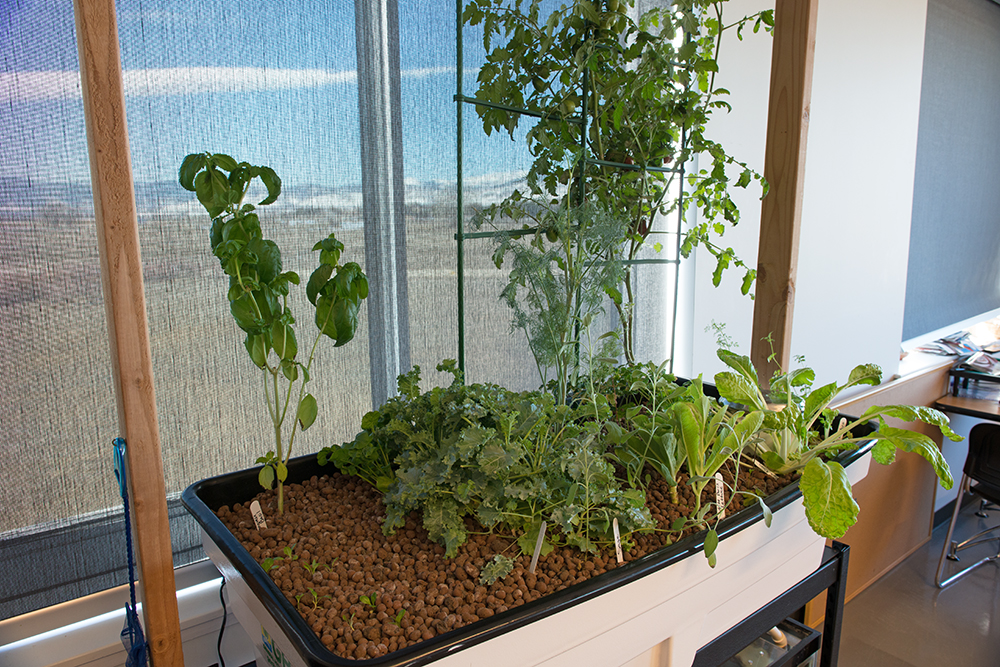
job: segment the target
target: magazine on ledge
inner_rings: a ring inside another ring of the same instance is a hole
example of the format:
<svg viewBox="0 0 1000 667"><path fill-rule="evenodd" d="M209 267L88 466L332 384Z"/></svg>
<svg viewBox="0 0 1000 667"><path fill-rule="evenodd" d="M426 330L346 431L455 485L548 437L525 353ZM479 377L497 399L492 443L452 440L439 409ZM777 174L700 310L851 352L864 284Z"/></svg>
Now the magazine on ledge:
<svg viewBox="0 0 1000 667"><path fill-rule="evenodd" d="M994 355L984 351L979 351L974 353L956 365L957 369L975 372L1000 377L1000 361Z"/></svg>

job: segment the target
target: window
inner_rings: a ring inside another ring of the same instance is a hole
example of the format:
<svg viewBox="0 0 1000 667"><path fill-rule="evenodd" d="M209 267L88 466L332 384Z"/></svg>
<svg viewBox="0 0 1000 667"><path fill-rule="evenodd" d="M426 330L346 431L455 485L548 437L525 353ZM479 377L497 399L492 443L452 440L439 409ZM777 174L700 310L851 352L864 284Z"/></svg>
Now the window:
<svg viewBox="0 0 1000 667"><path fill-rule="evenodd" d="M312 244L335 230L350 259L363 265L373 284L355 341L341 348L321 345L310 388L321 404L319 420L296 444L298 456L353 437L363 414L395 390L395 375L419 363L426 386L445 379L433 367L457 353L456 261L455 10L453 3L424 0L274 3L263 0L201 3L196 11L183 0L118 0L117 10L161 440L176 566L201 559L200 534L178 503L179 492L198 479L251 465L272 441L263 417L258 372L247 359L238 330L227 312L224 278L210 252L206 212L177 183L177 170L186 153L217 151L274 168L284 181L279 202L262 210L262 223L282 248L286 268L307 277L314 266ZM5 33L0 90L0 362L9 373L0 404L0 465L7 474L6 506L0 524L0 617L6 618L126 582L123 518L112 467L111 442L118 434L109 360L72 5L58 0L6 3L0 15ZM491 265L491 244L467 245L465 296L468 378L522 388L537 386L538 377L526 346L509 336L509 313L497 299L505 276ZM463 172L466 212L509 194L530 164L523 144L481 133L472 112L466 110ZM663 357L658 336L665 307L659 268L641 269L652 302L642 337L651 347L643 356ZM301 288L292 307L301 333L312 327ZM471 91L482 46L467 53L465 80Z"/></svg>

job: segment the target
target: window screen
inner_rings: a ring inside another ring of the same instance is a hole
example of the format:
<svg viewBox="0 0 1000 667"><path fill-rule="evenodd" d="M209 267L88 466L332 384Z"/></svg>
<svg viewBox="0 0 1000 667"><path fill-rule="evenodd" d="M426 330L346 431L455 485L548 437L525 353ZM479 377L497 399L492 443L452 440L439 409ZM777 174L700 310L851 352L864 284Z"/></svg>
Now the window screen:
<svg viewBox="0 0 1000 667"><path fill-rule="evenodd" d="M451 378L435 372L437 362L457 355L456 190L457 186L455 5L437 0L342 3L207 0L195 7L183 0L118 0L117 12L160 432L176 566L200 559L200 533L177 503L180 491L201 478L251 466L271 445L257 374L228 311L225 278L210 251L207 214L176 182L177 169L186 153L210 151L273 167L283 180L282 198L261 210L265 233L281 245L285 267L307 277L317 263L311 246L332 231L346 244L346 259L359 262L374 280L355 340L341 349L321 344L309 387L320 403L320 418L295 444L299 455L354 437L362 415L393 391L395 374L419 363L426 387ZM0 466L6 473L5 510L0 517L0 617L5 618L126 582L127 574L121 504L112 470L111 440L118 435L102 294L72 5L61 0L2 2L0 55L0 361L7 370L7 386L0 396ZM539 379L522 334L509 334L509 314L498 298L505 276L492 265L489 240L466 244L466 340L468 377L518 388L538 387ZM477 208L501 199L521 183L530 161L523 142L483 134L473 110L466 107L463 178L467 219ZM637 272L651 303L641 324L641 356L662 359L662 319L671 312L661 266L650 265ZM483 47L474 33L466 36L465 90L473 90ZM302 289L292 302L301 341L312 326Z"/></svg>

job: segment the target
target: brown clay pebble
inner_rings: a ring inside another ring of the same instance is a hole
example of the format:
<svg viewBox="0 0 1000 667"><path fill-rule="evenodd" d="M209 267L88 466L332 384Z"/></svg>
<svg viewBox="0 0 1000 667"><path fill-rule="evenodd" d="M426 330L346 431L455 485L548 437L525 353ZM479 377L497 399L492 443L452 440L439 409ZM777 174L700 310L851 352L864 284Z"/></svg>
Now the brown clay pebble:
<svg viewBox="0 0 1000 667"><path fill-rule="evenodd" d="M336 473L285 486L285 515L268 514L269 529L256 532L247 502L221 508L216 514L257 559L285 557L284 549L289 546L298 559L281 561L268 573L294 607L299 595L298 609L325 646L344 658L374 659L494 615L618 567L611 548L596 554L585 554L568 547L558 547L538 561L536 573L527 573L530 556L511 553L511 540L501 535L482 535L486 530L468 520L469 538L452 560L444 557L444 548L430 541L418 513L408 515L405 527L386 537L380 525L385 513L380 496L372 487ZM658 476L651 481L647 493L649 510L664 530L681 512L670 501L670 487ZM480 569L499 552L515 558L514 571L488 588L479 581ZM635 547L626 553L629 561L667 545L666 531L634 536ZM790 481L752 473L740 476L740 489L771 493ZM683 472L676 491L682 503L693 503ZM261 492L256 498L263 507L276 507L274 490ZM308 573L302 564L318 563L316 573ZM319 599L314 610L312 589ZM361 597L374 601L373 605L364 604Z"/></svg>

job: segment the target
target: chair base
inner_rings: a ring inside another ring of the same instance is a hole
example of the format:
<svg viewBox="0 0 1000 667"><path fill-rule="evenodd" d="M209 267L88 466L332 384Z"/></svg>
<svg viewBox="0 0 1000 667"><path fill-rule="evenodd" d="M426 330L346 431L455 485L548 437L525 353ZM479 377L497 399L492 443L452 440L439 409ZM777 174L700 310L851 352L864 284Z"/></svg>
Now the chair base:
<svg viewBox="0 0 1000 667"><path fill-rule="evenodd" d="M958 516L961 510L961 501L965 493L970 492L971 480L968 476L963 474L959 487L959 494L955 502L955 506L942 550L935 578L935 583L938 588L943 589L977 568L981 565L992 562L1000 562L1000 535L995 535L984 537L1000 529L1000 525L985 529L961 542L952 540L953 533ZM994 540L998 541L998 550L997 555L983 558L951 575L945 578L946 561L957 562L961 560L957 553L963 549ZM985 512L994 508L987 508L987 501L983 500L980 505L980 509L976 512L976 516L985 517Z"/></svg>

